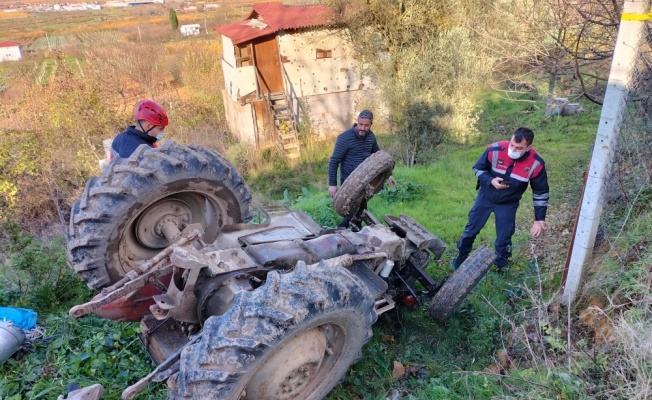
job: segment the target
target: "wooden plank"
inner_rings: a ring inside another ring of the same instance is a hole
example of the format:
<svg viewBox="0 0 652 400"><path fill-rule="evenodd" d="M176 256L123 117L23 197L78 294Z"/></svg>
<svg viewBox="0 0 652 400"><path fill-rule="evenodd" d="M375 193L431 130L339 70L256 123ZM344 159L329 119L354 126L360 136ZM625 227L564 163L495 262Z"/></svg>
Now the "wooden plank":
<svg viewBox="0 0 652 400"><path fill-rule="evenodd" d="M268 107L267 102L261 101L253 103L256 120L259 146L263 146L276 142L276 134L274 126L274 120L270 118L270 114L267 108Z"/></svg>

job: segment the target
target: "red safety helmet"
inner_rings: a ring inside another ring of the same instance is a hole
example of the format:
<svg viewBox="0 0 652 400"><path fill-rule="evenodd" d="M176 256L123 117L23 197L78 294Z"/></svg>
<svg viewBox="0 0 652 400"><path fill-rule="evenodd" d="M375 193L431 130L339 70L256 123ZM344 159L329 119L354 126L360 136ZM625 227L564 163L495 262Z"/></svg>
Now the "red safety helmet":
<svg viewBox="0 0 652 400"><path fill-rule="evenodd" d="M144 100L139 103L136 107L135 112L135 118L138 120L144 120L149 122L154 125L164 127L168 125L168 118L166 113L164 109L157 103L151 100Z"/></svg>

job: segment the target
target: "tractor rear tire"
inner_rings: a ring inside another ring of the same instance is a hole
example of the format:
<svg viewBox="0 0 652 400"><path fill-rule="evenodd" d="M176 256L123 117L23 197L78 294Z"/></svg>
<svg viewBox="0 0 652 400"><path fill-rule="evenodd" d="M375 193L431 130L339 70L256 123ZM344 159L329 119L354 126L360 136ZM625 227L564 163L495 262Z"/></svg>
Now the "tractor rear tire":
<svg viewBox="0 0 652 400"><path fill-rule="evenodd" d="M462 303L491 267L494 261L495 257L494 253L487 247L483 246L471 254L448 279L432 299L429 310L433 318L440 321L444 321Z"/></svg>
<svg viewBox="0 0 652 400"><path fill-rule="evenodd" d="M273 271L268 274L266 283L257 289L237 294L231 309L221 316L210 317L204 325L200 342L182 350L178 373L168 380L169 399L195 399L288 400L292 399L321 400L340 382L352 364L360 358L362 346L372 337L372 325L377 319L373 298L363 283L344 268L333 268L322 265L308 266L300 261L294 270L288 273Z"/></svg>
<svg viewBox="0 0 652 400"><path fill-rule="evenodd" d="M366 159L349 175L333 198L333 206L336 212L341 216L346 217L353 211L357 210L364 199L368 200L381 190L383 189L385 181L391 176L394 166L394 161L391 155L383 151L379 151L372 154Z"/></svg>
<svg viewBox="0 0 652 400"><path fill-rule="evenodd" d="M69 261L75 270L91 289L98 290L119 280L141 263L162 251L169 243L161 230L162 225L172 220L180 232L189 224L201 223L204 229L202 240L211 244L225 225L251 220L250 200L252 195L239 173L226 159L214 152L197 146L186 147L169 140L162 146L154 149L142 144L129 158L115 158L101 177L93 177L88 180L81 199L73 204L67 233Z"/></svg>

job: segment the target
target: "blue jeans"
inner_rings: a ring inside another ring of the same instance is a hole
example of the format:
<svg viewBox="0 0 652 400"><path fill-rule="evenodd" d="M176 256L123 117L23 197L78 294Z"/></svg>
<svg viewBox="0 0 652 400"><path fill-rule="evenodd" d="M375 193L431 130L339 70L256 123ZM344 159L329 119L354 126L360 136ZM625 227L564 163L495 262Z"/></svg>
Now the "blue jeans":
<svg viewBox="0 0 652 400"><path fill-rule="evenodd" d="M494 244L496 257L494 264L498 266L505 266L511 256L512 237L515 232L515 226L516 212L520 203L500 204L492 204L485 201L478 196L468 215L468 221L461 238L457 241L457 246L460 254L467 255L472 251L473 244L475 239L488 220L491 213L493 212L495 217L496 239Z"/></svg>

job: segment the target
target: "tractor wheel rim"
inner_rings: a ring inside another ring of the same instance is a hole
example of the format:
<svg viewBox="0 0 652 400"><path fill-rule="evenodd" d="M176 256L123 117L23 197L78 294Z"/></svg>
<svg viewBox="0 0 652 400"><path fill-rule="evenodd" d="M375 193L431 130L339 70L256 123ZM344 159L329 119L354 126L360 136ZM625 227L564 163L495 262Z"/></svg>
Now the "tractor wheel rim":
<svg viewBox="0 0 652 400"><path fill-rule="evenodd" d="M323 382L327 380L332 369L342 355L344 334L339 327L331 324L327 324L302 332L278 348L265 363L256 370L241 394L241 399L277 400L306 399Z"/></svg>

